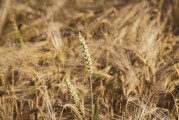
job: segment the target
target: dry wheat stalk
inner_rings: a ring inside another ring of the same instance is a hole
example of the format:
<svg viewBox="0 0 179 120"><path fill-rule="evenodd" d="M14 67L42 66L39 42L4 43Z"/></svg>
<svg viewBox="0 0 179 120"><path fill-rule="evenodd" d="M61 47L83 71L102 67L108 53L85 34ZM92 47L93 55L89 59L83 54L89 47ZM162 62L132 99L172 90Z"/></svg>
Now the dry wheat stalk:
<svg viewBox="0 0 179 120"><path fill-rule="evenodd" d="M49 37L54 46L58 51L62 45L62 41L61 34L59 30L59 28L54 22L50 22L52 23L49 23L48 27L47 34Z"/></svg>
<svg viewBox="0 0 179 120"><path fill-rule="evenodd" d="M10 6L10 2L12 1L8 0L1 0L0 9L0 17L1 15L0 22L1 20L0 25L0 35L1 35L4 24L8 13Z"/></svg>

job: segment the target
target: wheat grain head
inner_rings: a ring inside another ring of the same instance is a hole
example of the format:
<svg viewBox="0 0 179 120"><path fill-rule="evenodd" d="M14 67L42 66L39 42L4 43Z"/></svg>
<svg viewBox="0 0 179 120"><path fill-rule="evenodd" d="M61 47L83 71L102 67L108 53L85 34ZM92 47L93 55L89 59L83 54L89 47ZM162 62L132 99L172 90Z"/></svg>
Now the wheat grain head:
<svg viewBox="0 0 179 120"><path fill-rule="evenodd" d="M15 16L16 15L12 14L11 19L12 28L14 31L16 36L15 36L17 39L16 43L17 41L17 46L21 46L23 42L23 39L21 35L16 21Z"/></svg>
<svg viewBox="0 0 179 120"><path fill-rule="evenodd" d="M83 49L83 52L86 64L87 68L87 69L91 75L93 72L92 63L90 55L88 49L88 47L84 39L79 32L79 37L78 35L80 43Z"/></svg>
<svg viewBox="0 0 179 120"><path fill-rule="evenodd" d="M84 106L83 108L82 103L77 93L77 91L73 85L67 77L65 81L70 93L72 97L75 102L76 106L83 117L85 116Z"/></svg>

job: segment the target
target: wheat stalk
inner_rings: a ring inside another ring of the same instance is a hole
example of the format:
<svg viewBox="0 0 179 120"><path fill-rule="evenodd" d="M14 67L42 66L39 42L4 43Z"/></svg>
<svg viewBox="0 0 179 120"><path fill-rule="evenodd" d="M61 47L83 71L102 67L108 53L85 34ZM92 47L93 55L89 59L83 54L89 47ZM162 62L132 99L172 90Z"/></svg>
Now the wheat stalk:
<svg viewBox="0 0 179 120"><path fill-rule="evenodd" d="M93 92L92 87L93 89L92 84L92 76L93 70L91 58L89 53L87 44L86 44L85 40L81 35L79 32L79 37L78 35L80 43L83 49L84 58L86 63L87 69L90 74L89 81L90 81L90 85L91 97L92 110L93 112Z"/></svg>
<svg viewBox="0 0 179 120"><path fill-rule="evenodd" d="M81 102L79 97L77 93L77 91L73 85L67 77L65 81L70 93L72 97L75 102L76 107L78 108L84 119L85 113L83 105L82 107L82 102Z"/></svg>

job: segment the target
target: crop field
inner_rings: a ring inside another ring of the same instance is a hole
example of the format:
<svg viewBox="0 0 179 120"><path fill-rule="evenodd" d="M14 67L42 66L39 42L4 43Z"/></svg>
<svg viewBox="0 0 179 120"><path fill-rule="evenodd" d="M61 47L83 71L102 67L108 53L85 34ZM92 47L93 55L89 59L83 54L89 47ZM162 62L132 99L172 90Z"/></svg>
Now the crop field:
<svg viewBox="0 0 179 120"><path fill-rule="evenodd" d="M179 0L0 0L0 120L178 120L179 118Z"/></svg>

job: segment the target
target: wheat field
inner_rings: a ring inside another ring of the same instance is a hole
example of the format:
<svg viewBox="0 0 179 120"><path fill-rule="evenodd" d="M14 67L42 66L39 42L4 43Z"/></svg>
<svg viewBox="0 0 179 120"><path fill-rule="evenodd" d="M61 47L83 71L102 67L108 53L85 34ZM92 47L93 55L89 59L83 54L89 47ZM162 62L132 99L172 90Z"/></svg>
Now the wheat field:
<svg viewBox="0 0 179 120"><path fill-rule="evenodd" d="M178 120L179 118L179 0L1 0L0 3L0 119L3 120Z"/></svg>

